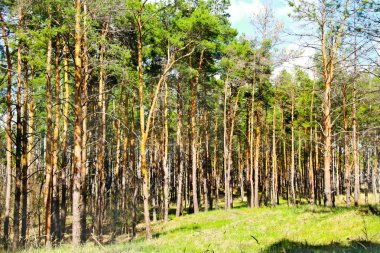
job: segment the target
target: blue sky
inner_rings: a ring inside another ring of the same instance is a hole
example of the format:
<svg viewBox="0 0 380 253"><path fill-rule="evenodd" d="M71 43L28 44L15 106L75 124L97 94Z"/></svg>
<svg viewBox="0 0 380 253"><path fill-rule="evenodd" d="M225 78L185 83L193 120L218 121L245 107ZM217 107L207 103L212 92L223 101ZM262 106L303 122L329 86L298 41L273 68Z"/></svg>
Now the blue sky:
<svg viewBox="0 0 380 253"><path fill-rule="evenodd" d="M239 34L244 34L249 38L253 39L255 36L253 32L253 28L251 21L253 15L258 13L262 10L264 6L271 6L276 19L283 24L284 30L281 37L281 45L279 47L287 51L294 50L301 53L300 57L291 60L287 62L282 62L279 66L275 68L274 74L275 76L284 68L291 72L295 66L300 66L305 67L310 65L310 57L315 54L315 49L300 47L299 42L299 38L287 35L286 31L289 32L297 28L298 24L288 15L292 13L292 9L288 4L286 0L231 0L228 10L230 17L229 19L233 27L239 31Z"/></svg>
<svg viewBox="0 0 380 253"><path fill-rule="evenodd" d="M252 26L250 21L254 13L258 13L266 4L272 7L274 12L277 19L284 24L285 28L289 27L293 21L288 15L292 10L287 3L286 0L275 0L271 1L261 0L231 0L230 5L228 9L228 13L230 14L230 21L232 24L232 26L238 30L240 34L245 34L249 37L253 36L252 30Z"/></svg>

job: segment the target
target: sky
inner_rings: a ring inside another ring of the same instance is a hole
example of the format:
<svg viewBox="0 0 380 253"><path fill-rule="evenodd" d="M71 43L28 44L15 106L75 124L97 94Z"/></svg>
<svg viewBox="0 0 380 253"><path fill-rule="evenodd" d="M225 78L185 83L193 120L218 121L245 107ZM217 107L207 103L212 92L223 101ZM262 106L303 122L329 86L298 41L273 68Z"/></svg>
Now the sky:
<svg viewBox="0 0 380 253"><path fill-rule="evenodd" d="M232 24L232 26L238 30L240 34L245 34L249 37L253 36L252 29L251 19L253 15L258 13L266 4L272 7L274 12L277 19L284 24L285 28L289 27L293 21L288 15L292 11L285 0L275 0L271 1L265 0L231 0L230 5L228 9L228 13L230 14L230 21Z"/></svg>
<svg viewBox="0 0 380 253"><path fill-rule="evenodd" d="M309 48L299 48L298 38L287 35L286 31L289 32L295 27L297 27L296 23L291 16L292 12L292 8L288 4L286 0L231 0L228 12L230 15L229 19L233 27L237 29L240 35L244 34L249 38L254 38L253 27L251 23L252 16L262 10L264 6L268 5L272 7L274 14L278 21L282 23L284 28L283 37L282 44L279 46L287 50L295 50L302 51L302 55L298 58L282 64L280 67L276 67L274 71L275 77L282 69L286 68L288 72L292 72L295 66L310 66L310 57L314 54L314 50Z"/></svg>

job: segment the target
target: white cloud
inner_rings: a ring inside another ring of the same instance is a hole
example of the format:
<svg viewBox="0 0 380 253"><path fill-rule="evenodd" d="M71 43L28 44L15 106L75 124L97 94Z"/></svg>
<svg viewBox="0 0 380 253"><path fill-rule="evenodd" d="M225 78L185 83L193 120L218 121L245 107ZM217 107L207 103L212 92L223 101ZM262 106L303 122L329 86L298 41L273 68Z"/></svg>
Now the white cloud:
<svg viewBox="0 0 380 253"><path fill-rule="evenodd" d="M258 13L265 6L259 1L261 0L253 0L248 2L243 0L232 0L231 3L230 7L228 8L228 12L230 15L230 19L231 23L237 23L243 21L250 21L251 18L254 13Z"/></svg>
<svg viewBox="0 0 380 253"><path fill-rule="evenodd" d="M280 65L274 69L273 76L273 78L275 78L279 75L282 70L285 70L293 74L296 67L299 67L304 70L308 74L310 78L313 78L313 73L312 69L313 63L312 59L316 51L315 49L302 47L294 43L290 43L286 48L285 50L288 54L292 51L298 51L298 52L302 51L302 53L296 57L285 62Z"/></svg>

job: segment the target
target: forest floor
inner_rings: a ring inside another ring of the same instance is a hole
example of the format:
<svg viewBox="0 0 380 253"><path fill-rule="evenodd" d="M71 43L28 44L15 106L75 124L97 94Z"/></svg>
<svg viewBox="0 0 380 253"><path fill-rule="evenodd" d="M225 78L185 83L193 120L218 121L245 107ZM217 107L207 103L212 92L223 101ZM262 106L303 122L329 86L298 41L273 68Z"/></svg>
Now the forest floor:
<svg viewBox="0 0 380 253"><path fill-rule="evenodd" d="M274 208L266 207L255 209L248 208L237 202L235 208L228 211L217 210L188 215L178 218L171 216L169 222L165 224L160 221L152 224L154 235L152 240L146 241L144 237L144 229L143 224L139 225L139 235L133 242L128 242L126 238L118 237L115 243L106 244L102 247L96 246L94 242L90 242L80 248L74 250L69 244L51 250L41 249L28 250L27 252L77 252L105 252L109 253L118 252L248 252L380 252L380 206L339 207L329 208L316 206L302 205L295 207L288 207L285 202Z"/></svg>

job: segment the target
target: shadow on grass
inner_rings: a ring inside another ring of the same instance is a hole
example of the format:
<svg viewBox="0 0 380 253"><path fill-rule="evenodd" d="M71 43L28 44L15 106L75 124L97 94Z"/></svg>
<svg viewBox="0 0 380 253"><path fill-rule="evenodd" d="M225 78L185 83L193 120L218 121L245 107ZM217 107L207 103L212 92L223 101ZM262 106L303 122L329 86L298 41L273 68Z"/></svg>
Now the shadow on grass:
<svg viewBox="0 0 380 253"><path fill-rule="evenodd" d="M179 227L168 231L160 232L154 234L153 236L154 238L158 238L165 235L180 232L191 232L189 231L195 232L199 230L200 230L200 226L195 224L194 224L190 226L187 226L189 225Z"/></svg>
<svg viewBox="0 0 380 253"><path fill-rule="evenodd" d="M344 207L346 206L341 206L330 208L321 206L312 208L312 207L305 205L301 205L296 207L302 212L317 213L321 214L326 213L338 213L350 211L357 211L364 215L371 215L380 216L380 209L378 206L374 205L363 205L356 207L357 206Z"/></svg>
<svg viewBox="0 0 380 253"><path fill-rule="evenodd" d="M371 215L380 216L380 208L377 206L373 205L369 205L364 207L363 207L359 209L361 213L365 214L366 215Z"/></svg>
<svg viewBox="0 0 380 253"><path fill-rule="evenodd" d="M287 239L284 239L280 241L271 245L261 252L264 253L281 252L292 253L326 253L338 253L342 252L346 253L367 252L380 252L380 244L368 241L351 241L347 244L343 245L343 244L337 242L333 242L329 244L321 245L314 245L306 243L291 241Z"/></svg>

